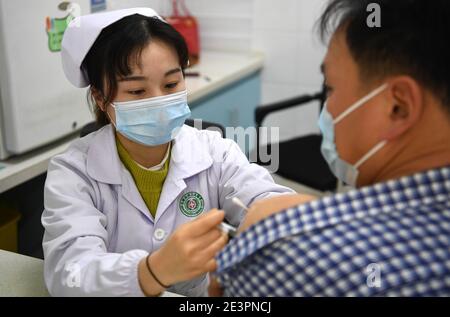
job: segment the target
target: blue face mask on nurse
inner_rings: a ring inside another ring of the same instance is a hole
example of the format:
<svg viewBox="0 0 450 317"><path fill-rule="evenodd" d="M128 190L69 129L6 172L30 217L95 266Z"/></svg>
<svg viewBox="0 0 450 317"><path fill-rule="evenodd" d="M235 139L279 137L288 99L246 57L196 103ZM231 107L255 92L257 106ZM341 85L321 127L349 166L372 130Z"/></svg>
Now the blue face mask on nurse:
<svg viewBox="0 0 450 317"><path fill-rule="evenodd" d="M116 102L111 105L115 111L115 121L108 115L112 123L120 134L133 141L148 146L156 146L168 143L176 137L184 123L191 113L187 103L187 91L184 90L180 92L158 97L125 102Z"/></svg>

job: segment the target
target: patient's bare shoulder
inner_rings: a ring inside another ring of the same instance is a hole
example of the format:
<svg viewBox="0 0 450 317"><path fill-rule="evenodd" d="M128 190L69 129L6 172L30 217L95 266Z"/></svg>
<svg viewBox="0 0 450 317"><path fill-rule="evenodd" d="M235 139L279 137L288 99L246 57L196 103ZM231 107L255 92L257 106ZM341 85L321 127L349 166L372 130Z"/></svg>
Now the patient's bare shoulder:
<svg viewBox="0 0 450 317"><path fill-rule="evenodd" d="M267 199L261 200L254 203L250 208L243 223L240 227L239 233L247 229L254 224L274 214L282 211L289 208L312 201L317 199L317 197L309 195L301 194L286 194Z"/></svg>

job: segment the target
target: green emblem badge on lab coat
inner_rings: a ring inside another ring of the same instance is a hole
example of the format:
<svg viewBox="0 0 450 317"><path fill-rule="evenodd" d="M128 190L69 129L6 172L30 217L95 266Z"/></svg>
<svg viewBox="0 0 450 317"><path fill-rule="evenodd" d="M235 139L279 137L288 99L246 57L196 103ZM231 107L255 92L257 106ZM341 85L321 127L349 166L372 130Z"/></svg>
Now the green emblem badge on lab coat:
<svg viewBox="0 0 450 317"><path fill-rule="evenodd" d="M63 18L51 18L47 17L46 22L46 29L48 37L48 45L51 52L61 52L61 45L64 33L66 30L69 24L74 18L70 13L67 17Z"/></svg>
<svg viewBox="0 0 450 317"><path fill-rule="evenodd" d="M202 213L204 209L204 200L202 196L198 193L196 192L188 192L183 195L180 200L179 205L180 210L185 216L190 217L195 217Z"/></svg>

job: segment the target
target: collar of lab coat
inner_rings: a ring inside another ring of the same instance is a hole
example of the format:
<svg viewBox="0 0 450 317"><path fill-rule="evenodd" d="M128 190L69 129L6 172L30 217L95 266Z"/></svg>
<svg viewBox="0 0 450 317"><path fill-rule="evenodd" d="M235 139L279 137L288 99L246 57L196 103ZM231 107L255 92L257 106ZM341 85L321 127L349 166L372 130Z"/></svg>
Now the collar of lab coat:
<svg viewBox="0 0 450 317"><path fill-rule="evenodd" d="M167 178L176 181L185 179L195 175L209 168L213 162L213 158L210 153L208 144L195 129L187 126L183 126L180 132L173 141L169 171ZM122 184L122 172L124 168L118 155L115 138L115 131L110 124L97 131L91 140L87 155L87 171L90 176L100 182L111 184Z"/></svg>

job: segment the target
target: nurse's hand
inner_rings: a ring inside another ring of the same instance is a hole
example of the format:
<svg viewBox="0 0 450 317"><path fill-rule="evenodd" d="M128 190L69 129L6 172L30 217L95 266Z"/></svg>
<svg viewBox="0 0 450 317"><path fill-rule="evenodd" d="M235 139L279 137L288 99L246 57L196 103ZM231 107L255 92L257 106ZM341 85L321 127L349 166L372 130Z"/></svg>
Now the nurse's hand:
<svg viewBox="0 0 450 317"><path fill-rule="evenodd" d="M163 284L170 285L195 278L205 273L215 271L217 266L215 259L215 255L225 246L228 241L228 236L219 230L218 225L224 220L224 212L214 209L209 212L194 220L179 227L169 238L166 244L149 257L149 262L153 271L156 276Z"/></svg>
<svg viewBox="0 0 450 317"><path fill-rule="evenodd" d="M246 216L243 223L239 229L239 233L245 230L254 224L274 214L282 211L289 208L317 199L317 197L309 195L299 194L290 194L288 195L282 195L271 198L258 201L253 204L249 209L249 211Z"/></svg>

